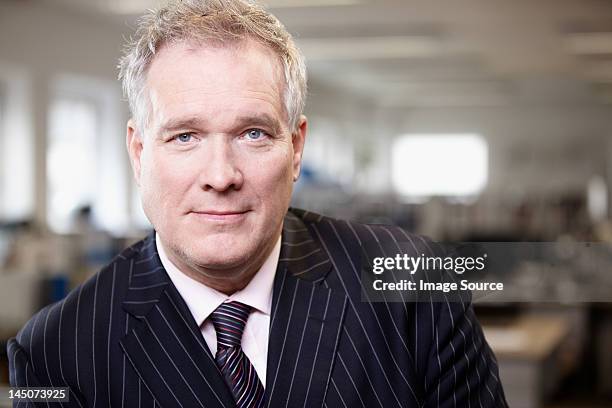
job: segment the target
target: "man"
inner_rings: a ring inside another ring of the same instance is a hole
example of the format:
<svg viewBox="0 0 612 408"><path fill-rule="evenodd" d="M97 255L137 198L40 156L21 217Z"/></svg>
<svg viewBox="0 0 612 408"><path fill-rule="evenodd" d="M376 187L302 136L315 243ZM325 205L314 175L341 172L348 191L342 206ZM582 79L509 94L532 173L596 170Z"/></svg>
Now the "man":
<svg viewBox="0 0 612 408"><path fill-rule="evenodd" d="M120 254L113 262L63 300L40 311L9 344L12 385L70 387L70 407L322 407L504 407L505 403L495 361L468 302L376 303L361 299L360 258L374 242L384 248L410 241L416 254L425 250L428 243L397 228L367 226L334 220L299 210L288 210L294 180L298 179L307 127L303 111L306 84L304 63L289 34L275 18L257 6L240 0L196 0L173 3L146 16L119 67L133 115L127 126L127 147L146 213L156 232Z"/></svg>

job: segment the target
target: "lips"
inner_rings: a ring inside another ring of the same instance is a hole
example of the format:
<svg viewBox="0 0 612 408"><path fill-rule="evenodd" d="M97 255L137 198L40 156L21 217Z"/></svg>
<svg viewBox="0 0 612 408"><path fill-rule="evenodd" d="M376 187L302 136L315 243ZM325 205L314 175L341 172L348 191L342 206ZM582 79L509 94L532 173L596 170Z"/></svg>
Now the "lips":
<svg viewBox="0 0 612 408"><path fill-rule="evenodd" d="M228 215L234 215L243 214L249 211L247 210L198 210L194 211L191 211L196 214L209 215L217 215L221 216Z"/></svg>
<svg viewBox="0 0 612 408"><path fill-rule="evenodd" d="M218 210L202 210L192 211L191 214L201 219L212 221L216 221L229 222L241 220L250 210Z"/></svg>

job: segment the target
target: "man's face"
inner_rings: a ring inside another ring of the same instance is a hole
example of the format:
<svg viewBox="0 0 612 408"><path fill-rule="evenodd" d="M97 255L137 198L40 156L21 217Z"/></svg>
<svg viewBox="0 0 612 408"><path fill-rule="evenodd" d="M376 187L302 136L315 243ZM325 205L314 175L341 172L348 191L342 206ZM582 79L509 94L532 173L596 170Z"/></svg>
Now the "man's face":
<svg viewBox="0 0 612 408"><path fill-rule="evenodd" d="M232 278L264 260L279 236L283 218L290 201L293 183L298 176L306 127L305 117L301 120L299 130L292 134L283 103L283 75L280 62L271 50L251 40L236 45L215 47L184 42L163 46L152 61L147 78L147 87L151 100L150 120L144 132L132 122L128 125L128 148L141 194L144 211L156 230L171 259L180 268L198 272L214 279Z"/></svg>

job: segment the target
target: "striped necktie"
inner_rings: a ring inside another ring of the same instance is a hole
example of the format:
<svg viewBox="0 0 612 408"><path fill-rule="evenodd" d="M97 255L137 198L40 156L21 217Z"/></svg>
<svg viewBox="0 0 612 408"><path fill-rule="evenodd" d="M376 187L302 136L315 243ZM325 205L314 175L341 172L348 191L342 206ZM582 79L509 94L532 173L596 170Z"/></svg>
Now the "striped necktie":
<svg viewBox="0 0 612 408"><path fill-rule="evenodd" d="M212 322L216 331L217 339L217 352L215 358L216 362L222 373L226 382L231 390L238 408L254 408L263 407L264 388L252 364L241 348L241 339L251 308L247 305L234 301L221 304L211 315Z"/></svg>

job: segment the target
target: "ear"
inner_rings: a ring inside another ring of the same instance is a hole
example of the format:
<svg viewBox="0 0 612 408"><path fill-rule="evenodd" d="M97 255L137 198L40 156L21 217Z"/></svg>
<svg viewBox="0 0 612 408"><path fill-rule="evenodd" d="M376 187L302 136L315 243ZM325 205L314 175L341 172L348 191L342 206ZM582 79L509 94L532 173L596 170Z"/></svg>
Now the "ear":
<svg viewBox="0 0 612 408"><path fill-rule="evenodd" d="M134 120L130 119L127 123L126 136L126 144L135 179L138 186L140 186L141 166L141 155L143 147L143 141L144 134L137 128Z"/></svg>
<svg viewBox="0 0 612 408"><path fill-rule="evenodd" d="M292 134L293 156L293 177L294 183L298 178L300 173L303 153L307 130L307 118L303 115L301 115L298 125L297 130Z"/></svg>

